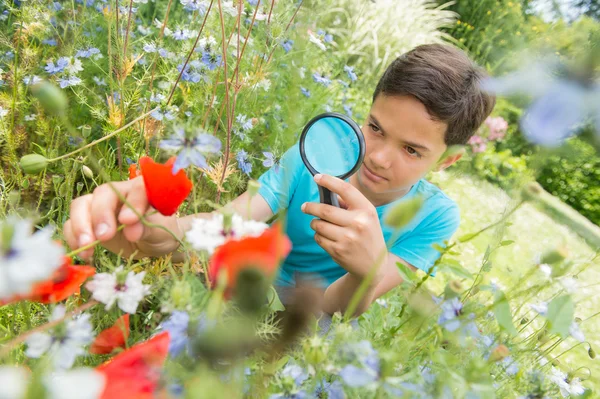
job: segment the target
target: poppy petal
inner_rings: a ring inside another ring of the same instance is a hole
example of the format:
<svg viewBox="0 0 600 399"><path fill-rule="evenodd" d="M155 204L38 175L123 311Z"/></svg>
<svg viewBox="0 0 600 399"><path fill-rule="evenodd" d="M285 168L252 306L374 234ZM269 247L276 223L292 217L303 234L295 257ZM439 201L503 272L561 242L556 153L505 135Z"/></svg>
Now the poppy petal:
<svg viewBox="0 0 600 399"><path fill-rule="evenodd" d="M120 398L152 399L157 388L160 375L155 371L161 368L167 357L170 339L169 333L165 331L142 343L138 344L119 354L107 362L97 367L97 371L103 374L106 380L105 387L101 399Z"/></svg>
<svg viewBox="0 0 600 399"><path fill-rule="evenodd" d="M118 318L114 325L102 331L96 338L90 347L90 353L97 354L108 354L119 348L124 348L130 333L129 313Z"/></svg>
<svg viewBox="0 0 600 399"><path fill-rule="evenodd" d="M179 170L175 175L171 172L176 159L174 156L164 164L155 163L150 157L142 157L139 162L144 180L148 199L150 204L162 214L168 216L174 214L183 201L187 198L193 187L192 183L188 178L184 170Z"/></svg>

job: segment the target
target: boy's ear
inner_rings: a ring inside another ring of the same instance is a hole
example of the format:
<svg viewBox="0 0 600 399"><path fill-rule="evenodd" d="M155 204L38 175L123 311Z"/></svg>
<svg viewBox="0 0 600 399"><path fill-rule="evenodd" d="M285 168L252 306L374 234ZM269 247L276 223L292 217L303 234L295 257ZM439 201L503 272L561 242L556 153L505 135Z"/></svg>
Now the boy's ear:
<svg viewBox="0 0 600 399"><path fill-rule="evenodd" d="M433 170L437 172L443 170L447 168L456 162L461 159L465 151L465 147L462 145L453 145L448 148L440 158Z"/></svg>

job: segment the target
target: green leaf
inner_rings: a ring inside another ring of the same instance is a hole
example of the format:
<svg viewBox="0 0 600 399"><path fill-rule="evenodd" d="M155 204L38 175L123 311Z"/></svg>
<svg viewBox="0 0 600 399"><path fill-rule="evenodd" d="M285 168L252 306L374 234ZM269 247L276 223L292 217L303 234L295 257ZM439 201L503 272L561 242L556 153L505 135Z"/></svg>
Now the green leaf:
<svg viewBox="0 0 600 399"><path fill-rule="evenodd" d="M408 282L411 286L416 284L415 278L415 274L409 267L404 264L400 262L396 262L396 266L398 267L399 274L400 274L404 282Z"/></svg>
<svg viewBox="0 0 600 399"><path fill-rule="evenodd" d="M458 241L462 243L470 240L474 237L477 236L478 233L467 233L469 234L462 235L462 236L458 238Z"/></svg>
<svg viewBox="0 0 600 399"><path fill-rule="evenodd" d="M549 303L547 317L550 325L549 332L558 334L562 337L568 336L570 326L573 321L575 308L574 304L570 295L563 295L565 296L556 297Z"/></svg>
<svg viewBox="0 0 600 399"><path fill-rule="evenodd" d="M494 313L500 327L505 330L512 335L516 335L517 331L512 321L512 315L509 303L505 295L502 291L497 291L495 301L493 307Z"/></svg>
<svg viewBox="0 0 600 399"><path fill-rule="evenodd" d="M503 240L505 241L501 241L500 244L502 246L507 246L512 244L516 241L512 240Z"/></svg>
<svg viewBox="0 0 600 399"><path fill-rule="evenodd" d="M271 288L267 293L267 297L270 311L283 311L286 309L285 308L277 294L277 293L273 286L271 286Z"/></svg>
<svg viewBox="0 0 600 399"><path fill-rule="evenodd" d="M456 260L452 259L447 259L442 262L438 267L438 271L444 271L449 272L463 278L473 279L473 275Z"/></svg>

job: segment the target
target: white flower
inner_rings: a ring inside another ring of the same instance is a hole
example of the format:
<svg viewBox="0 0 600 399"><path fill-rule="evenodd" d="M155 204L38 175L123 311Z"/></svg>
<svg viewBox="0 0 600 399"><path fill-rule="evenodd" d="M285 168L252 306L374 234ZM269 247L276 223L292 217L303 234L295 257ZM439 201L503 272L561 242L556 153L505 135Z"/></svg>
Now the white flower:
<svg viewBox="0 0 600 399"><path fill-rule="evenodd" d="M91 368L80 368L69 371L56 372L49 375L44 376L43 381L47 391L49 399L95 399L100 397L104 391L105 378L103 374Z"/></svg>
<svg viewBox="0 0 600 399"><path fill-rule="evenodd" d="M27 348L25 355L32 358L39 358L46 353L51 356L55 367L59 369L66 369L71 368L74 363L77 356L85 353L83 346L92 342L93 338L93 329L89 320L90 318L89 314L83 314L78 317L67 321L59 327L54 329L51 333L39 332L33 334L26 339ZM53 311L50 321L54 321L63 318L65 314L65 306L59 305Z"/></svg>
<svg viewBox="0 0 600 399"><path fill-rule="evenodd" d="M546 264L539 264L539 268L546 278L549 279L551 278L552 271L552 267L550 265Z"/></svg>
<svg viewBox="0 0 600 399"><path fill-rule="evenodd" d="M27 295L35 283L48 279L62 263L64 254L64 248L52 240L53 228L47 227L32 234L32 221L9 218L0 224L0 231L8 233L0 235L0 300L9 298L15 295ZM10 240L4 243L6 239Z"/></svg>
<svg viewBox="0 0 600 399"><path fill-rule="evenodd" d="M1 105L0 107L0 119L3 119L9 112L9 110L8 109L4 109Z"/></svg>
<svg viewBox="0 0 600 399"><path fill-rule="evenodd" d="M570 383L567 380L567 374L556 368L553 366L550 372L549 379L556 384L559 388L562 396L566 398L571 395L577 396L583 394L586 389L582 386L579 378L573 378Z"/></svg>
<svg viewBox="0 0 600 399"><path fill-rule="evenodd" d="M263 79L253 85L252 88L261 88L265 91L269 91L269 90L271 86L271 82L269 79L263 78Z"/></svg>
<svg viewBox="0 0 600 399"><path fill-rule="evenodd" d="M207 47L211 48L215 46L216 46L217 42L216 42L215 38L209 35L210 36L204 37L199 40L198 47L202 49L206 49Z"/></svg>
<svg viewBox="0 0 600 399"><path fill-rule="evenodd" d="M230 233L227 236L224 231L223 222L224 216L220 213L215 213L211 219L197 218L193 220L191 229L186 232L186 238L195 250L204 250L211 254L228 239L239 239L248 236L258 236L269 226L265 223L250 220L246 221L238 214L233 214L232 219L232 225Z"/></svg>
<svg viewBox="0 0 600 399"><path fill-rule="evenodd" d="M23 78L23 83L27 85L34 85L42 81L42 80L39 76L35 75L28 75Z"/></svg>
<svg viewBox="0 0 600 399"><path fill-rule="evenodd" d="M81 71L83 71L82 61L78 58L70 57L69 62L69 64L65 67L65 71L70 75L74 75Z"/></svg>
<svg viewBox="0 0 600 399"><path fill-rule="evenodd" d="M144 297L150 293L150 285L146 285L142 283L145 273L143 272L136 274L131 271L128 273L123 284L119 283L119 276L123 271L123 265L116 269L114 273L102 273L94 275L93 279L86 284L86 288L93 293L92 297L96 300L106 305L107 311L117 302L120 309L125 312L132 314L136 313L139 303Z"/></svg>
<svg viewBox="0 0 600 399"><path fill-rule="evenodd" d="M37 114L28 114L30 115L26 115L24 118L25 121L32 121L36 120L37 116Z"/></svg>
<svg viewBox="0 0 600 399"><path fill-rule="evenodd" d="M228 1L230 2L223 2L222 5L222 9L224 13L228 14L233 17L236 17L238 12L238 8L237 7L233 5L233 1ZM243 11L243 6L242 9Z"/></svg>
<svg viewBox="0 0 600 399"><path fill-rule="evenodd" d="M530 304L531 309L535 311L540 314L540 315L545 316L548 310L548 308L547 303L541 302L543 303L537 304Z"/></svg>
<svg viewBox="0 0 600 399"><path fill-rule="evenodd" d="M575 279L571 277L567 277L560 280L560 283L567 293L574 293L577 289L578 284L576 279Z"/></svg>
<svg viewBox="0 0 600 399"><path fill-rule="evenodd" d="M585 337L579 326L579 324L575 321L573 321L570 326L569 331L570 335L575 339L581 342L585 341Z"/></svg>
<svg viewBox="0 0 600 399"><path fill-rule="evenodd" d="M309 32L309 41L316 45L322 50L327 50L327 49L324 43L316 36L311 33L313 32Z"/></svg>
<svg viewBox="0 0 600 399"><path fill-rule="evenodd" d="M0 399L20 399L24 397L27 389L26 383L29 376L28 371L22 367L0 366Z"/></svg>

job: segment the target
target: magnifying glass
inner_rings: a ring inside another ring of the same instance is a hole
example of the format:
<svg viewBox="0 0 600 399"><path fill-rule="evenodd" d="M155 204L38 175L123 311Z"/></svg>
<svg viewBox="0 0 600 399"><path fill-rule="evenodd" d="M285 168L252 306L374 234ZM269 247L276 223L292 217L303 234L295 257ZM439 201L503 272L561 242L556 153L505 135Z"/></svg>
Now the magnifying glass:
<svg viewBox="0 0 600 399"><path fill-rule="evenodd" d="M342 179L347 179L359 169L363 161L365 153L365 145L363 133L358 125L351 119L343 114L328 112L319 115L310 120L302 132L299 143L301 157L305 165L313 176L318 173L331 175ZM339 202L336 194L319 185L320 202L339 207Z"/></svg>

